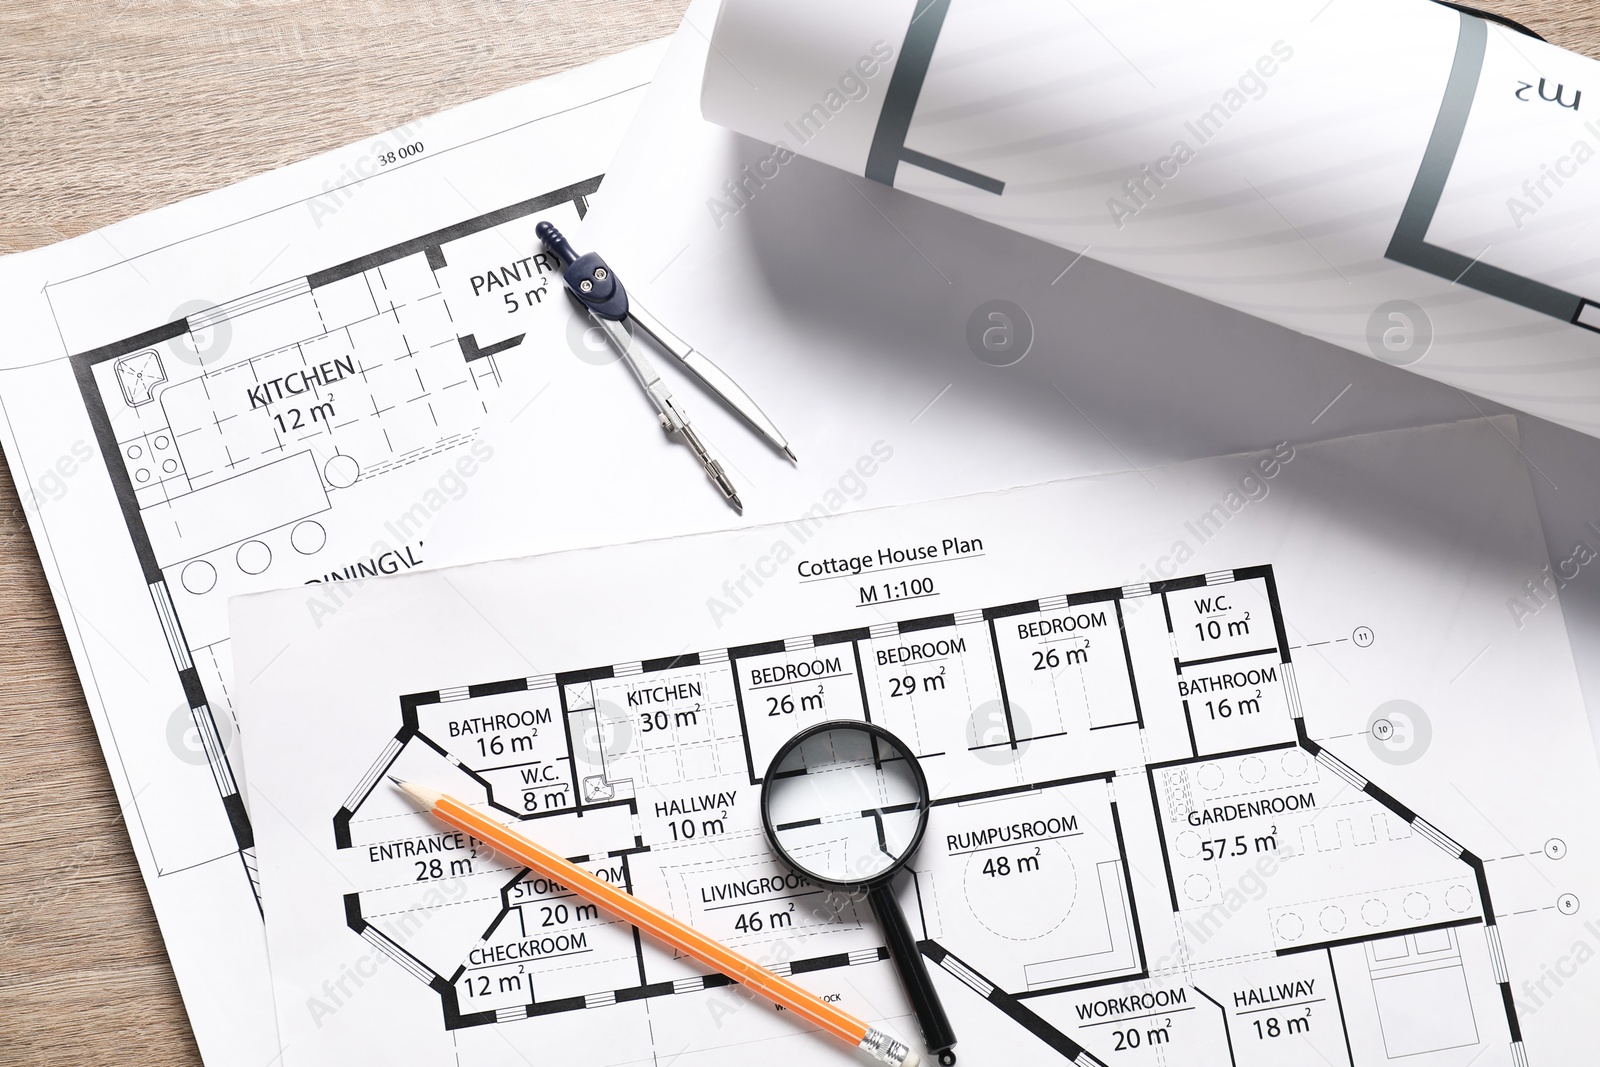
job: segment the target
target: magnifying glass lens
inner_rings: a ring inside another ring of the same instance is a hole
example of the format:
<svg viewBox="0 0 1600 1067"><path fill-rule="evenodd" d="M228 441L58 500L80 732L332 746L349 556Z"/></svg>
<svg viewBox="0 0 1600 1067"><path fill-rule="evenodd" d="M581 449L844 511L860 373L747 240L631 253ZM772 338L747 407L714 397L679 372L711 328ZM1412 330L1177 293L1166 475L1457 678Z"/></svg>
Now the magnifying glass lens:
<svg viewBox="0 0 1600 1067"><path fill-rule="evenodd" d="M857 885L874 881L901 864L916 846L927 800L910 755L891 742L864 728L841 724L806 737L773 767L764 789L774 842L791 865L816 881L838 885Z"/></svg>

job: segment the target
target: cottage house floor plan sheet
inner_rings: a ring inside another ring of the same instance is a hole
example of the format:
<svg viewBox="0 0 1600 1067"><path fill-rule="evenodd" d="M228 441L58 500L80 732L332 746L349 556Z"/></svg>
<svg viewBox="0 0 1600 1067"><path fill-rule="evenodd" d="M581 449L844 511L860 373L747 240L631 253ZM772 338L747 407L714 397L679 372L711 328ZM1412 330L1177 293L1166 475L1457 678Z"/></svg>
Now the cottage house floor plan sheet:
<svg viewBox="0 0 1600 1067"><path fill-rule="evenodd" d="M1512 419L1404 431L774 526L405 575L364 589L319 628L295 591L235 599L232 612L274 981L286 1064L711 1064L853 1055L603 911L420 813L386 778L420 781L467 799L591 870L917 1044L916 1028L865 904L813 886L775 860L760 829L759 801L774 751L797 730L828 719L873 721L904 740L925 771L933 797L927 836L896 888L956 1028L960 1062L1298 1067L1571 1064L1595 1044L1597 835L1589 815L1600 777L1558 605L1520 618L1506 604L1547 560Z"/></svg>
<svg viewBox="0 0 1600 1067"><path fill-rule="evenodd" d="M532 234L540 217L578 224L660 55L654 45L391 131L362 143L42 251L11 258L0 269L8 310L0 379L5 451L37 542L201 1051L210 1067L261 1067L276 1048L256 874L255 836L244 790L226 618L226 598L244 591L384 574L423 565L432 517L464 494L491 452L474 434L505 382L548 374L555 347L571 363L555 271Z"/></svg>

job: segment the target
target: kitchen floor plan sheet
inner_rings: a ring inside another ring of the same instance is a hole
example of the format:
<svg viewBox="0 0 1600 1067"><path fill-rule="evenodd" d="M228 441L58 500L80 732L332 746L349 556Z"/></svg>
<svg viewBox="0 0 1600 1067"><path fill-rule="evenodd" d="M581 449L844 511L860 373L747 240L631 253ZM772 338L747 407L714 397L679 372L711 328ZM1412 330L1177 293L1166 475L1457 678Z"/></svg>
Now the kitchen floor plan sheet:
<svg viewBox="0 0 1600 1067"><path fill-rule="evenodd" d="M201 1051L211 1067L261 1067L277 1047L262 930L253 815L245 793L226 614L229 596L266 587L310 586L309 614L337 611L341 593L320 594L324 582L389 574L425 564L431 519L465 494L493 451L474 435L505 382L548 377L553 359L571 360L556 268L532 234L541 217L577 226L660 55L655 45L435 116L223 191L0 264L9 315L0 384L5 449L51 585Z"/></svg>
<svg viewBox="0 0 1600 1067"><path fill-rule="evenodd" d="M1575 1063L1595 1044L1597 835L1589 818L1600 776L1558 604L1528 617L1507 603L1547 560L1511 418L1390 433L832 518L414 574L365 591L319 629L292 592L236 599L232 613L262 850L262 882L285 1063L517 1064L536 1057L597 1063L714 1064L851 1054L581 899L420 814L386 776L422 782L469 800L612 881L918 1044L912 1018L865 905L806 882L776 861L762 835L758 804L771 755L795 731L827 719L871 720L906 740L925 770L934 799L926 839L897 888L956 1028L961 1062L1308 1067L1405 1063L1444 1067Z"/></svg>

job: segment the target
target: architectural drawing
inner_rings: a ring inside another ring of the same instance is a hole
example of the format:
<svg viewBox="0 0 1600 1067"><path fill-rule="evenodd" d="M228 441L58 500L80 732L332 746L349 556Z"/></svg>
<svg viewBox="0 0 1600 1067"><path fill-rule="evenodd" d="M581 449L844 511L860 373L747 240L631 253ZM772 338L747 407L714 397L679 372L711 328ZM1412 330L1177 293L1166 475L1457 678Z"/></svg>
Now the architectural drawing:
<svg viewBox="0 0 1600 1067"><path fill-rule="evenodd" d="M66 242L3 259L0 275L10 313L0 375L0 437L59 614L132 845L201 1054L210 1067L255 1067L277 1047L256 857L261 812L246 783L227 615L229 597L258 589L294 587L321 624L352 592L332 582L426 566L436 517L466 494L494 449L476 437L487 407L509 391L548 384L568 312L542 289L534 226L541 215L576 227L657 66L662 48L653 45L468 104Z"/></svg>
<svg viewBox="0 0 1600 1067"><path fill-rule="evenodd" d="M423 563L422 537L434 509L421 496L439 475L422 460L467 449L502 379L497 359L514 357L525 335L518 325L547 299L555 264L542 253L526 254L536 216L580 218L600 180L596 177L235 300L71 358L84 401L220 799L193 798L200 812L215 809L220 818L196 817L200 848L236 853L254 884L254 836L228 739L238 733L229 696L226 603L232 595L259 589L394 573ZM230 342L214 344L223 329Z"/></svg>
<svg viewBox="0 0 1600 1067"><path fill-rule="evenodd" d="M867 719L894 731L918 752L936 803L925 841L900 889L926 958L1050 1052L1078 1064L1295 1065L1349 1064L1520 1065L1526 1063L1485 862L1465 843L1329 752L1304 715L1273 569L1258 566L726 648L404 695L395 713L396 731L327 825L347 894L342 902L348 929L430 989L440 1027L454 1032L565 1013L642 1011L640 1003L715 991L727 978L642 948L637 932L555 884L503 864L468 836L421 821L384 775L420 780L524 822L540 840L582 842L577 861L787 974L889 966L869 914L790 873L769 852L758 821L761 780L774 750L796 730L825 719Z"/></svg>

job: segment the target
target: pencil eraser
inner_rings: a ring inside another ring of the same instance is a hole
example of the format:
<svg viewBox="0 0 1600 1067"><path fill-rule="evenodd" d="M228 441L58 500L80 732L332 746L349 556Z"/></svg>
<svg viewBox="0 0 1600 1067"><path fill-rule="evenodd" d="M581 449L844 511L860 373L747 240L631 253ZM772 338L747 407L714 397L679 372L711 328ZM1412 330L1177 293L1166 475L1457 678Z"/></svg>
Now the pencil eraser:
<svg viewBox="0 0 1600 1067"><path fill-rule="evenodd" d="M916 1067L920 1060L919 1055L914 1051L908 1051L906 1056L902 1063L901 1067Z"/></svg>

